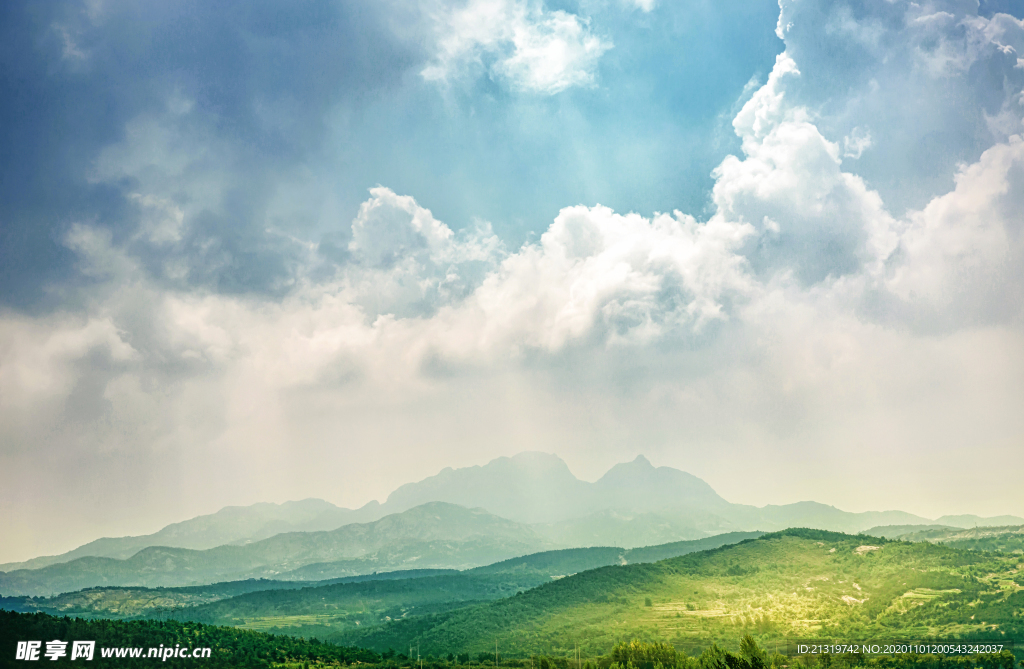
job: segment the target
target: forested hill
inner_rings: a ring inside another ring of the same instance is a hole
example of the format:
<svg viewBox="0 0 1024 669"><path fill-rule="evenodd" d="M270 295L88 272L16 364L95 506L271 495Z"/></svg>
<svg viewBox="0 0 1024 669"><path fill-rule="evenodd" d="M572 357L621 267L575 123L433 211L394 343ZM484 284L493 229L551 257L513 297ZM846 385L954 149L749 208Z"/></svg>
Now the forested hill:
<svg viewBox="0 0 1024 669"><path fill-rule="evenodd" d="M246 594L269 590L293 590L345 583L357 583L380 580L401 580L462 573L457 570L431 569L415 569L393 572L383 572L316 582L255 579L223 582L206 585L163 588L127 587L122 586L90 588L48 597L0 596L0 609L31 613L40 612L61 615L122 618L145 617L156 611L165 611L185 607L195 607Z"/></svg>
<svg viewBox="0 0 1024 669"><path fill-rule="evenodd" d="M602 548L570 549L533 554L458 573L444 573L406 579L380 579L364 582L350 582L300 589L254 592L204 605L149 614L180 619L320 636L336 631L364 629L396 619L412 618L451 610L476 603L504 598L577 572L630 561L653 561L668 556L676 556L747 539L760 533L736 533L695 541L679 542L640 549Z"/></svg>
<svg viewBox="0 0 1024 669"><path fill-rule="evenodd" d="M753 631L763 639L831 635L867 635L878 638L981 634L1011 637L1024 632L1019 612L1024 605L1024 581L1019 557L971 552L925 543L910 543L812 530L788 530L733 545L649 564L610 566L567 577L507 599L415 620L391 622L375 629L352 631L332 637L339 642L377 649L418 644L429 652L447 650L480 652L497 644L509 653L560 652L579 642L590 656L606 652L617 642L633 637L669 641L678 646L699 645Z"/></svg>
<svg viewBox="0 0 1024 669"><path fill-rule="evenodd" d="M110 667L200 666L212 669L244 667L256 669L278 665L285 662L337 664L359 662L379 662L380 656L364 649L342 647L317 641L200 624L169 621L138 621L88 620L55 617L41 613L30 614L0 611L0 666L32 666L24 661L15 661L18 642L37 640L43 643L38 655L44 666L87 666ZM209 656L198 659L156 659L147 656L150 648L165 649L210 649ZM82 658L70 659L73 641L95 641L92 661ZM54 640L65 642L64 655L51 660L45 656L46 642ZM104 650L140 649L142 655L136 659L126 656L106 658Z"/></svg>
<svg viewBox="0 0 1024 669"><path fill-rule="evenodd" d="M466 573L497 573L531 569L552 575L563 575L572 574L608 565L646 563L736 543L761 536L763 532L730 532L702 539L682 541L630 549L611 547L578 548L547 551L510 559L470 570Z"/></svg>

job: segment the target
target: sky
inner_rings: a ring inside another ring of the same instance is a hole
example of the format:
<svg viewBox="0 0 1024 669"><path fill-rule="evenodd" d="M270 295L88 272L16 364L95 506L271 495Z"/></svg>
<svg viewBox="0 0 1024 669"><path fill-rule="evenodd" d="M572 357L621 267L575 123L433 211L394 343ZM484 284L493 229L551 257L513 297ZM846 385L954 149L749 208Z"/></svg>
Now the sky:
<svg viewBox="0 0 1024 669"><path fill-rule="evenodd" d="M101 536L139 534L228 505L318 497L353 508L447 467L469 466L528 450L557 453L587 481L638 454L699 476L732 502L760 505L814 500L852 511L899 509L933 518L946 513L1024 514L1024 65L1024 6L1010 0L312 0L211 2L59 1L0 5L0 537L0 562L60 552Z"/></svg>

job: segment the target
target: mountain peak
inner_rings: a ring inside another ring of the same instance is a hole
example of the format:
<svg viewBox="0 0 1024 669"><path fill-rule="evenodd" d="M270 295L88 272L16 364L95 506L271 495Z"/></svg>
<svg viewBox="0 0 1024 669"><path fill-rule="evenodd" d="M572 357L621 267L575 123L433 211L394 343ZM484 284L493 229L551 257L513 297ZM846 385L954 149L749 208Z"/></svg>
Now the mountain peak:
<svg viewBox="0 0 1024 669"><path fill-rule="evenodd" d="M573 475L564 461L555 454L536 452L522 452L510 457L498 457L483 465L453 469L448 467L436 475L417 482L403 485L390 494L383 508L388 512L399 512L430 501L443 501L471 508L481 507L494 514L521 522L545 522L566 517L583 515L587 509L587 500L582 489L588 486Z"/></svg>
<svg viewBox="0 0 1024 669"><path fill-rule="evenodd" d="M633 461L617 464L595 483L603 500L610 502L614 500L614 506L639 511L649 511L670 507L708 510L721 507L728 504L704 481L686 472L666 466L656 467L643 455L638 455ZM642 490L645 494L637 495Z"/></svg>
<svg viewBox="0 0 1024 669"><path fill-rule="evenodd" d="M400 512L431 501L443 501L471 508L480 507L493 514L520 522L554 522L585 516L604 509L616 508L632 511L651 511L665 508L698 510L705 512L728 505L707 483L692 475L667 466L655 467L642 453L630 461L617 464L595 483L584 482L574 476L565 462L555 454L527 450L511 456L498 457L483 465L452 469L446 468L436 475L398 488L389 497L382 510L389 513Z"/></svg>

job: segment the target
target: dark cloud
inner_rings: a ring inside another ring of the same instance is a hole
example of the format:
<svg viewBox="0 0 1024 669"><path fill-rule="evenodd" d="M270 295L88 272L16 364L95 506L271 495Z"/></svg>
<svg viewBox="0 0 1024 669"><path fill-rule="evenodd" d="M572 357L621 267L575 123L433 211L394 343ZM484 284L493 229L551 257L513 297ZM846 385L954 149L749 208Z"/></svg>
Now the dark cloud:
<svg viewBox="0 0 1024 669"><path fill-rule="evenodd" d="M192 104L205 127L232 154L213 168L225 182L223 208L192 220L191 243L206 249L193 259L201 268L190 276L215 290L267 292L287 282L287 252L276 252L260 207L275 186L275 175L294 169L321 147L328 112L342 100L357 101L395 83L417 57L386 28L377 2L311 2L151 3L115 2L88 7L85 3L4 3L0 22L0 234L0 300L23 309L38 306L47 286L73 277L73 260L60 241L71 222L87 222L127 236L138 226L137 212L125 198L138 186L136 174L100 183L90 177L101 149L124 139L126 124L140 116L165 114L169 96L176 95ZM189 128L181 128L177 140L190 137Z"/></svg>

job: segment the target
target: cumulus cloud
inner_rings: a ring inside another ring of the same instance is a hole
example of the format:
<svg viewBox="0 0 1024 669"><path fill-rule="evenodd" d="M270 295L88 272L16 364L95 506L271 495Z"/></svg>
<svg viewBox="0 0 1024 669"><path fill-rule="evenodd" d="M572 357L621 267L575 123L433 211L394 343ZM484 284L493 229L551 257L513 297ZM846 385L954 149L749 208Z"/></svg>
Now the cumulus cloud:
<svg viewBox="0 0 1024 669"><path fill-rule="evenodd" d="M670 334L684 337L712 322L729 317L725 305L742 298L751 290L744 259L734 252L752 232L750 226L716 220L705 225L682 213L656 215L652 220L633 214L623 216L601 206L590 208L581 206L564 209L536 245L528 245L505 260L475 293L472 306L481 311L480 333L487 342L503 340L556 350L572 341L594 337L603 344L651 342Z"/></svg>
<svg viewBox="0 0 1024 669"><path fill-rule="evenodd" d="M836 3L781 0L777 33L786 40L786 52L798 65L802 76L790 79L782 86L790 101L813 112L815 125L832 142L855 141L857 128L870 128L871 149L860 154L855 172L877 189L893 213L924 207L932 198L950 191L958 164L976 162L984 150L1024 130L1024 111L1015 98L1024 85L1024 72L1014 67L1023 47L1024 29L1020 20L1006 14L979 17L976 5L952 0ZM843 148L857 154L856 143Z"/></svg>
<svg viewBox="0 0 1024 669"><path fill-rule="evenodd" d="M734 128L742 140L744 159L728 156L715 171L714 201L720 216L758 226L762 234L749 252L751 260L763 273L794 272L805 284L856 273L868 266L878 268L895 246L894 221L886 211L878 194L869 189L860 177L843 171L838 146L824 138L807 109L786 99L785 82L801 76L795 62L786 52L780 55L767 83L746 103L734 121Z"/></svg>
<svg viewBox="0 0 1024 669"><path fill-rule="evenodd" d="M483 70L517 90L552 95L574 86L587 86L595 84L597 64L602 54L613 46L610 42L593 33L585 18L559 10L548 10L540 0L470 0L464 5L442 11L438 23L437 56L421 73L426 80L448 81L468 70Z"/></svg>
<svg viewBox="0 0 1024 669"><path fill-rule="evenodd" d="M893 256L887 286L903 300L922 303L945 322L981 321L1020 324L1024 318L1024 290L1022 286L1024 265L1024 142L1019 135L1013 135L1007 144L1000 143L987 150L977 163L963 166L957 175L955 189L929 203L923 210L914 212L908 217L907 228L901 237L899 252Z"/></svg>
<svg viewBox="0 0 1024 669"><path fill-rule="evenodd" d="M400 196L384 186L371 189L371 198L362 204L353 223L348 247L353 263L343 274L359 304L371 315L389 314L399 316L424 315L469 293L501 257L504 247L485 221L458 235L409 196Z"/></svg>

